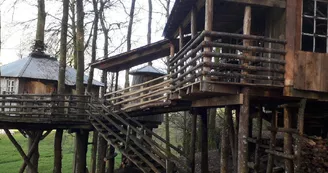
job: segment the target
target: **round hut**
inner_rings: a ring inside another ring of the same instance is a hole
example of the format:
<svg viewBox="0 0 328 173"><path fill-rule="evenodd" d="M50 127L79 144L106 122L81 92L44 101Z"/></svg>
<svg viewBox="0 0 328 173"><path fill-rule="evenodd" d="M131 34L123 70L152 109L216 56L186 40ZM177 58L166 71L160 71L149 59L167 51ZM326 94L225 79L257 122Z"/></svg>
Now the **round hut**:
<svg viewBox="0 0 328 173"><path fill-rule="evenodd" d="M135 70L130 71L130 73L133 77L132 81L132 85L135 85L146 82L159 77L166 75L166 73L152 66L152 64L149 64L145 66L137 69ZM140 117L136 117L136 120L140 121L148 127L151 128L157 128L157 126L163 122L163 115L161 114L157 115L145 116ZM150 86L151 86L159 83L163 81L158 80L150 83L145 87Z"/></svg>

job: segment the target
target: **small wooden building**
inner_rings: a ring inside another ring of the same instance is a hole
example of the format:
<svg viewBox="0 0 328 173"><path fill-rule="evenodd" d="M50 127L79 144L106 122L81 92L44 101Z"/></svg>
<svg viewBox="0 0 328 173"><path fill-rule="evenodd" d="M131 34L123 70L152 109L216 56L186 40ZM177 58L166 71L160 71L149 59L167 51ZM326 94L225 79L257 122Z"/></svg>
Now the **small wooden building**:
<svg viewBox="0 0 328 173"><path fill-rule="evenodd" d="M0 88L1 93L10 94L47 94L56 93L57 89L57 85L59 69L59 63L56 58L50 56L45 54L36 53L32 53L27 57L23 58L8 64L1 66L1 73L0 78L1 90ZM74 93L75 89L76 77L76 70L68 66L66 68L66 76L65 80L66 88L66 94L70 94ZM92 93L99 94L99 88L104 84L95 80L93 81ZM87 84L88 76L84 75L84 83Z"/></svg>

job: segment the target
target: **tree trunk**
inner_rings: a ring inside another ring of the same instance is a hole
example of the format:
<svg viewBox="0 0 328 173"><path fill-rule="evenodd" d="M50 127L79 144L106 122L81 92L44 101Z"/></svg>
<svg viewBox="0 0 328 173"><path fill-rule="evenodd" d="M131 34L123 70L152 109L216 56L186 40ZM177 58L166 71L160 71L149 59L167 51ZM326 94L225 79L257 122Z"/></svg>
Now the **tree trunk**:
<svg viewBox="0 0 328 173"><path fill-rule="evenodd" d="M76 139L75 137L76 143L76 151L75 155L76 155L75 159L76 170L75 168L75 173L85 173L87 172L86 167L86 156L88 144L88 138L89 132L85 130L78 130L80 131L76 132Z"/></svg>
<svg viewBox="0 0 328 173"><path fill-rule="evenodd" d="M94 14L95 15L94 20L93 36L92 43L92 48L91 63L95 62L96 58L97 41L98 29L99 14L98 7L98 1L94 0L92 0L93 4ZM92 84L94 73L94 68L90 66L90 69L88 81L87 90L89 93L91 92Z"/></svg>
<svg viewBox="0 0 328 173"><path fill-rule="evenodd" d="M135 4L136 0L132 0L131 3L131 5L129 17L129 21L127 35L127 51L130 51L131 49L131 45L132 29L134 17ZM129 87L129 70L128 68L125 72L125 88L128 87Z"/></svg>
<svg viewBox="0 0 328 173"><path fill-rule="evenodd" d="M37 23L36 40L42 41L40 42L44 43L45 24L46 17L45 8L45 4L44 0L38 0L38 14Z"/></svg>
<svg viewBox="0 0 328 173"><path fill-rule="evenodd" d="M213 149L217 148L216 143L216 127L215 129L216 125L216 108L212 108L210 109L209 110L209 118L208 127L209 131L208 129L209 137L209 149Z"/></svg>
<svg viewBox="0 0 328 173"><path fill-rule="evenodd" d="M105 173L105 161L104 161L106 154L107 147L107 143L105 139L100 135L98 135L98 139L97 156L97 164L96 173Z"/></svg>
<svg viewBox="0 0 328 173"><path fill-rule="evenodd" d="M149 11L148 14L148 25L147 40L147 44L150 44L151 42L152 26L151 28L152 22L152 0L148 0Z"/></svg>
<svg viewBox="0 0 328 173"><path fill-rule="evenodd" d="M76 0L69 0L71 1L70 6L71 16L70 14L71 18L71 23L72 37L74 49L73 52L73 65L74 69L77 69L77 51L76 34L76 24L75 17L76 13L75 10Z"/></svg>
<svg viewBox="0 0 328 173"><path fill-rule="evenodd" d="M96 172L96 168L97 152L98 136L98 132L96 130L94 131L93 132L93 137L92 144L91 157L90 168L89 173L94 173Z"/></svg>
<svg viewBox="0 0 328 173"><path fill-rule="evenodd" d="M83 4L83 0L77 0L76 2L77 24L77 36L76 40L77 44L77 67L76 86L76 91L77 95L83 95L84 93L84 82L83 84L84 78L84 21L83 23L84 17Z"/></svg>
<svg viewBox="0 0 328 173"><path fill-rule="evenodd" d="M56 173L61 173L62 165L62 142L63 130L61 129L57 129L56 132L55 136L54 149L54 168L53 172Z"/></svg>

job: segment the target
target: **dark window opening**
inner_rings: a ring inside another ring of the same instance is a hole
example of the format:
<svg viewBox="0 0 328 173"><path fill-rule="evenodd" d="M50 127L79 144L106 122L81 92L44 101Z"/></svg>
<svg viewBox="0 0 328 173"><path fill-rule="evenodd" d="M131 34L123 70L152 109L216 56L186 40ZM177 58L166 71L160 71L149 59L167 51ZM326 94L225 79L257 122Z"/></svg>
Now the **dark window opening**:
<svg viewBox="0 0 328 173"><path fill-rule="evenodd" d="M328 2L323 0L303 0L302 26L302 42L301 49L304 51L318 52L323 53L327 53L328 51L327 45L328 41L328 30L327 26L328 22Z"/></svg>

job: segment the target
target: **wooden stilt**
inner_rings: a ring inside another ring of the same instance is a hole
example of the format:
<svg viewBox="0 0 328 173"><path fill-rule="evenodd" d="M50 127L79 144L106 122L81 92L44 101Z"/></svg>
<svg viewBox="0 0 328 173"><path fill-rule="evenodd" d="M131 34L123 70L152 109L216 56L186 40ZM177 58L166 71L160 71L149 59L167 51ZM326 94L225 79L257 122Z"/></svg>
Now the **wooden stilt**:
<svg viewBox="0 0 328 173"><path fill-rule="evenodd" d="M36 149L37 149L37 145L39 142L41 138L41 135L43 134L39 133L38 133L34 141L33 142L33 143L30 148L29 152L27 156L27 159L30 160L32 155L33 155ZM26 161L25 160L21 167L19 173L23 173L24 172L27 165Z"/></svg>
<svg viewBox="0 0 328 173"><path fill-rule="evenodd" d="M105 160L106 155L105 155L107 151L107 141L100 135L98 135L98 139L97 156L97 164L96 173L105 173L105 163L104 158Z"/></svg>
<svg viewBox="0 0 328 173"><path fill-rule="evenodd" d="M42 129L41 131L30 131L29 134L30 135L28 139L28 147L30 151L31 149L31 148L35 140L37 141L36 144L34 153L31 156L30 161L32 164L36 169L38 172L38 167L39 155L40 157L39 152L39 142L42 138L45 138L42 136L41 137L41 139L36 139L37 136L43 133ZM27 173L32 173L33 171L33 169L32 171L29 165L28 166L26 172Z"/></svg>
<svg viewBox="0 0 328 173"><path fill-rule="evenodd" d="M96 159L97 151L98 135L98 133L95 129L93 132L92 148L91 153L91 157L90 168L89 173L95 173L96 171L96 163L97 157Z"/></svg>
<svg viewBox="0 0 328 173"><path fill-rule="evenodd" d="M236 143L236 132L234 126L233 118L232 114L232 110L230 107L230 113L228 113L227 122L227 124L229 133L228 137L229 136L230 147L232 156L233 168L234 172L237 172L236 167L237 169L237 155L236 150L237 152ZM237 117L237 114L236 115Z"/></svg>
<svg viewBox="0 0 328 173"><path fill-rule="evenodd" d="M110 145L108 150L107 153L107 159L108 157L107 164L107 169L106 173L114 173L115 159L114 152L115 154L115 149L114 147Z"/></svg>
<svg viewBox="0 0 328 173"><path fill-rule="evenodd" d="M292 154L292 149L293 151L292 144L292 134L290 133L284 133L284 153L289 155ZM291 128L291 116L290 109L286 107L284 109L284 128L289 129ZM287 171L289 173L293 173L294 171L293 165L293 161L289 159L285 159L285 171Z"/></svg>
<svg viewBox="0 0 328 173"><path fill-rule="evenodd" d="M224 120L222 124L221 139L221 150L220 167L220 173L228 173L228 164L229 148L228 150L229 144L229 131L228 124L229 120L228 120L231 116L231 109L228 105L227 107L226 105L225 110Z"/></svg>
<svg viewBox="0 0 328 173"><path fill-rule="evenodd" d="M262 136L262 109L261 111L262 106L259 106L259 108L256 119L257 121L257 125L258 129L256 134L256 138L255 155L255 162L254 169L255 173L259 173L260 158L259 151L260 147L260 143Z"/></svg>
<svg viewBox="0 0 328 173"><path fill-rule="evenodd" d="M192 116L192 126L191 143L190 152L190 156L191 164L190 162L192 173L196 172L195 171L195 160L196 144L196 134L197 128L196 130L197 122L197 113L196 115L193 111Z"/></svg>
<svg viewBox="0 0 328 173"><path fill-rule="evenodd" d="M244 102L241 106L240 111L239 127L238 134L238 173L248 173L248 141L247 141L249 134L248 135L249 131L248 129L249 127L249 89L250 88L246 87L242 89L242 92L244 96Z"/></svg>
<svg viewBox="0 0 328 173"><path fill-rule="evenodd" d="M29 158L27 157L22 148L15 139L12 135L8 129L4 129L4 130L6 134L10 140L14 145L20 154L23 158L26 163L29 167L32 173L36 173L38 172L34 165L31 163ZM36 147L36 142L33 147Z"/></svg>
<svg viewBox="0 0 328 173"><path fill-rule="evenodd" d="M238 148L239 144L238 142L239 136L238 132L239 134L239 127L240 111L240 107L237 107L236 110L236 119L235 134L235 153L236 157L234 161L235 167L235 172L237 173L238 171Z"/></svg>
<svg viewBox="0 0 328 173"><path fill-rule="evenodd" d="M207 124L208 126L207 115L207 109L203 108L202 108L198 110L201 117L202 134L201 135L201 172L204 173L208 173L208 131Z"/></svg>
<svg viewBox="0 0 328 173"><path fill-rule="evenodd" d="M76 136L75 141L76 139L76 154L75 152L76 158L75 163L76 167L75 171L77 171L74 173L86 173L86 156L88 144L88 138L89 132L85 130L81 130L77 132L76 131Z"/></svg>
<svg viewBox="0 0 328 173"><path fill-rule="evenodd" d="M270 153L268 153L268 160L266 173L272 173L273 169L273 167L274 155ZM278 132L274 131L271 131L270 141L270 145L269 147L270 151L274 151L275 150L276 140L276 133ZM271 127L273 128L277 128L277 119L278 113L279 112L275 111L272 117L271 123Z"/></svg>
<svg viewBox="0 0 328 173"><path fill-rule="evenodd" d="M54 145L54 168L53 172L56 173L61 173L62 165L62 142L63 130L61 129L57 129L56 131Z"/></svg>
<svg viewBox="0 0 328 173"><path fill-rule="evenodd" d="M296 157L295 165L294 170L295 168L295 172L300 172L301 157L302 141L304 130L304 115L306 104L307 99L302 99L300 103L300 106L298 112L298 121L297 128L299 135L296 139L295 153Z"/></svg>

